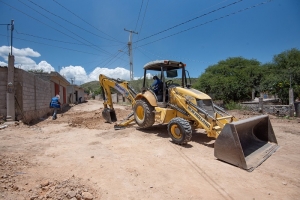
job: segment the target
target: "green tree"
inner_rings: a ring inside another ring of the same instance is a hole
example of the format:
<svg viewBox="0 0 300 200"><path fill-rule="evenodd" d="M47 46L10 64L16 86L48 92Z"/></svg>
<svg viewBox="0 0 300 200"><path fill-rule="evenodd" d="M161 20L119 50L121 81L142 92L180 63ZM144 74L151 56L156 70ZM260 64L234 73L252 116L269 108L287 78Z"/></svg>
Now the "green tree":
<svg viewBox="0 0 300 200"><path fill-rule="evenodd" d="M97 95L101 94L102 96L102 87L100 86L98 87L96 89L95 88L93 92L96 96Z"/></svg>
<svg viewBox="0 0 300 200"><path fill-rule="evenodd" d="M260 87L261 91L267 91L278 96L283 104L288 104L289 96L289 89L291 86L294 90L294 96L295 98L299 97L300 93L300 51L294 48L293 49L285 51L273 57L273 62L263 65L263 73L264 75L261 82Z"/></svg>
<svg viewBox="0 0 300 200"><path fill-rule="evenodd" d="M251 99L252 89L258 88L262 75L260 66L260 62L254 59L247 59L240 57L236 57L223 60L219 62L215 65L209 66L205 71L199 78L194 87L210 95L213 99L218 100L224 100L225 102L234 101L247 100Z"/></svg>

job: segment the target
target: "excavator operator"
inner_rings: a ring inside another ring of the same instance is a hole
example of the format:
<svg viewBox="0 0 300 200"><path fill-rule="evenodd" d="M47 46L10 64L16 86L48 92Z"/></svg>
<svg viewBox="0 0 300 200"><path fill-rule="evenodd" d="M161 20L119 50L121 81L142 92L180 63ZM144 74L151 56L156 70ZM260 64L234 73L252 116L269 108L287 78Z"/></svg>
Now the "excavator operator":
<svg viewBox="0 0 300 200"><path fill-rule="evenodd" d="M153 79L154 81L151 86L155 94L157 95L159 91L161 88L160 89L162 82L157 76L153 76Z"/></svg>

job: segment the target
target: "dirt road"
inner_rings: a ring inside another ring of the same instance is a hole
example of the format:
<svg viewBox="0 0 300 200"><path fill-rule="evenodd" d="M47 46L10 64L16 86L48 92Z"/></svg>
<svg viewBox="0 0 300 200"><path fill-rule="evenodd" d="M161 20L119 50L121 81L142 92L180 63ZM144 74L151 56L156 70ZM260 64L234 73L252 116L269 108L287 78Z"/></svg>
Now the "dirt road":
<svg viewBox="0 0 300 200"><path fill-rule="evenodd" d="M58 120L51 120L50 116L33 125L29 126L21 124L13 125L0 130L0 199L73 199L171 199L269 199L300 199L300 193L300 126L299 119L285 119L271 116L271 122L280 146L279 150L252 172L246 171L218 160L213 155L213 140L207 137L203 130L193 133L192 141L186 146L175 145L170 140L165 126L159 125L147 130L141 130L135 125L126 129L115 131L112 124L105 123L101 115L103 104L98 101L92 100L75 106L62 114L58 114ZM130 113L130 108L118 105L116 109L118 119L122 119ZM251 117L250 113L234 112L235 117L246 118Z"/></svg>

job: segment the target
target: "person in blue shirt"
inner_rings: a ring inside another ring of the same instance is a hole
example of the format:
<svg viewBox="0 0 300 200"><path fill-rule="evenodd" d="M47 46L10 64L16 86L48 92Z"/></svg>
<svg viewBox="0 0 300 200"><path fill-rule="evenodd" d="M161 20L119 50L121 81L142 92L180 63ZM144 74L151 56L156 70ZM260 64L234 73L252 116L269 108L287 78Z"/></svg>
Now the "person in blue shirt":
<svg viewBox="0 0 300 200"><path fill-rule="evenodd" d="M151 86L152 86L152 88L155 94L157 95L160 88L162 82L157 76L153 76L153 79L154 81Z"/></svg>
<svg viewBox="0 0 300 200"><path fill-rule="evenodd" d="M50 107L53 108L53 113L52 118L53 120L57 119L57 111L61 106L60 107L61 103L59 101L60 97L61 96L57 95L56 96L52 98L50 103Z"/></svg>

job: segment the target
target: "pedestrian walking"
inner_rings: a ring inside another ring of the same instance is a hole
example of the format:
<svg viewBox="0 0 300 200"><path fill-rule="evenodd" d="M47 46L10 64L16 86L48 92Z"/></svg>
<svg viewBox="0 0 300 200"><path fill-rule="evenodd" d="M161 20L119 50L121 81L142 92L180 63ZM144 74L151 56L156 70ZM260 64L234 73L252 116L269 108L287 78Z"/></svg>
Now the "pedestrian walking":
<svg viewBox="0 0 300 200"><path fill-rule="evenodd" d="M60 98L61 97L57 94L56 96L52 98L50 103L50 107L53 108L53 112L52 119L55 120L57 119L57 112L58 110L61 106L61 104L59 100Z"/></svg>

